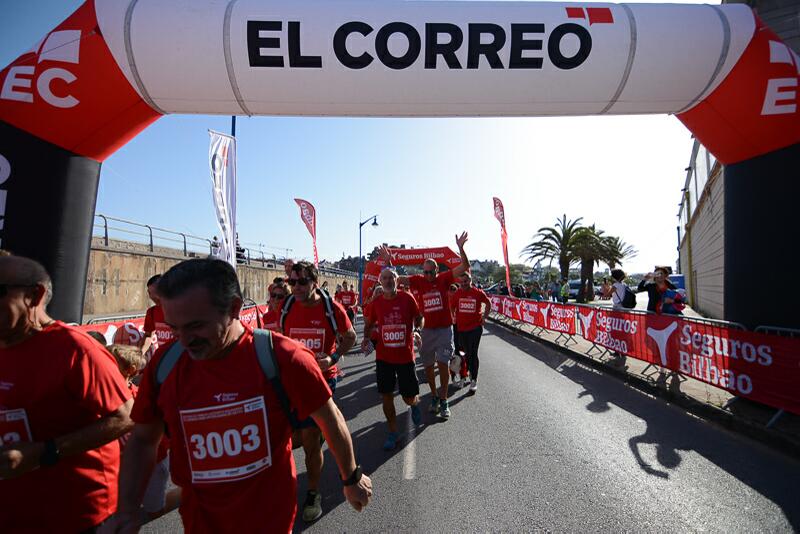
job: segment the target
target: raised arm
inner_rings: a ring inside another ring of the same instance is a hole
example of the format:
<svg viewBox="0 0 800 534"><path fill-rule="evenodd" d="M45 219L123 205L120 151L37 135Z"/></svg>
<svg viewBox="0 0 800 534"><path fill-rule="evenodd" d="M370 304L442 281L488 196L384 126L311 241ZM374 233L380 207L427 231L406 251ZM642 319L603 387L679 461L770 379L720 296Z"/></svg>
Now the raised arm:
<svg viewBox="0 0 800 534"><path fill-rule="evenodd" d="M456 236L456 243L458 247L461 259L461 263L453 269L452 273L454 278L458 278L465 272L469 270L469 261L467 257L466 253L464 249L464 245L468 239L468 232L462 232L461 236Z"/></svg>

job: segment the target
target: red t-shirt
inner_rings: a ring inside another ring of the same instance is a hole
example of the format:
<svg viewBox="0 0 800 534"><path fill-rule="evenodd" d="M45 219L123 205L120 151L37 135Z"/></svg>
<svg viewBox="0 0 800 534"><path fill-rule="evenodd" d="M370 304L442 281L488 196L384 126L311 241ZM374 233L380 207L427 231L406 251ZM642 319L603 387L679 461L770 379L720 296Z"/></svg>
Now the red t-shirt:
<svg viewBox="0 0 800 534"><path fill-rule="evenodd" d="M455 313L457 332L465 332L474 329L481 325L483 315L481 309L481 303L485 303L487 307L491 305L489 298L483 290L473 287L467 289L460 288L451 296L451 305Z"/></svg>
<svg viewBox="0 0 800 534"><path fill-rule="evenodd" d="M453 282L453 275L451 269L438 274L434 282L428 281L424 275L414 275L409 277L409 284L412 292L419 295L419 304L425 320L424 328L441 328L451 326L452 322L448 297L449 287Z"/></svg>
<svg viewBox="0 0 800 534"><path fill-rule="evenodd" d="M410 294L401 291L392 299L388 299L384 296L380 296L371 303L367 318L377 326L378 339L376 349L376 359L394 364L402 364L414 362L413 341L413 333L414 321L420 314L416 301Z"/></svg>
<svg viewBox="0 0 800 534"><path fill-rule="evenodd" d="M279 323L281 311L280 307L273 309L269 309L262 317L263 328L276 332L280 331L279 330Z"/></svg>
<svg viewBox="0 0 800 534"><path fill-rule="evenodd" d="M356 301L356 296L355 292L351 291L343 291L339 293L339 300L345 309L346 310L350 308L355 305Z"/></svg>
<svg viewBox="0 0 800 534"><path fill-rule="evenodd" d="M162 346L175 338L172 329L166 323L164 317L163 309L159 304L151 307L147 310L143 329L145 333L150 332L155 332L159 346Z"/></svg>
<svg viewBox="0 0 800 534"><path fill-rule="evenodd" d="M6 444L16 441L43 441L65 435L87 426L119 409L131 396L128 386L120 373L113 357L90 336L74 328L57 321L18 345L0 349L0 438ZM99 524L116 510L120 449L116 439L96 449L61 459L56 465L37 469L14 479L0 480L0 531L78 532Z"/></svg>
<svg viewBox="0 0 800 534"><path fill-rule="evenodd" d="M321 299L313 306L306 306L296 300L292 305L284 323L284 335L301 342L314 353L323 353L330 356L336 349L336 335L325 315L325 304ZM343 334L352 329L352 325L341 304L337 302L332 302L333 309L339 334ZM326 379L334 378L338 373L338 367L334 364L323 373Z"/></svg>
<svg viewBox="0 0 800 534"><path fill-rule="evenodd" d="M138 423L151 423L163 420L169 429L171 450L170 468L172 479L182 490L180 512L186 532L291 532L296 510L296 473L291 450L291 427L278 399L257 361L252 330L245 326L245 332L225 358L217 360L194 360L185 352L162 385L156 390L153 377L165 348L160 349L146 368L131 416ZM301 420L307 418L330 398L331 392L311 352L299 343L275 332L273 336L274 354L280 369L281 381L292 406Z"/></svg>

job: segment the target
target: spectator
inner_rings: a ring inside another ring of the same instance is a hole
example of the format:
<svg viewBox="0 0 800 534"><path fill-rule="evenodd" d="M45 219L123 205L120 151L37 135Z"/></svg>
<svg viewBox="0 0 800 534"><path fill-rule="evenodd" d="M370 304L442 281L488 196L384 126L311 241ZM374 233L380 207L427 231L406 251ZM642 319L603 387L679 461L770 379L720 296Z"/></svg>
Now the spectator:
<svg viewBox="0 0 800 534"><path fill-rule="evenodd" d="M671 311L665 311L663 308L665 304L672 305L675 300L675 286L668 279L669 267L657 266L652 273L647 273L644 278L640 283L638 287L639 292L646 291L648 294L648 311L659 313L674 313ZM672 306L668 306L668 310L674 309Z"/></svg>
<svg viewBox="0 0 800 534"><path fill-rule="evenodd" d="M601 299L605 300L610 299L613 289L613 283L609 282L608 278L604 277L601 288ZM612 275L613 277L613 272Z"/></svg>
<svg viewBox="0 0 800 534"><path fill-rule="evenodd" d="M543 292L539 283L535 281L531 284L530 289L528 294L528 298L538 301L544 300Z"/></svg>
<svg viewBox="0 0 800 534"><path fill-rule="evenodd" d="M211 257L219 260L221 250L221 246L219 241L216 235L214 235L210 247Z"/></svg>
<svg viewBox="0 0 800 534"><path fill-rule="evenodd" d="M557 278L553 278L549 285L548 291L550 299L554 302L559 302L559 297L561 286L558 282Z"/></svg>
<svg viewBox="0 0 800 534"><path fill-rule="evenodd" d="M52 294L51 280L44 268L35 261L17 256L0 256L0 309L3 325L0 335L0 386L0 431L5 445L0 450L0 529L4 532L81 532L93 529L105 521L117 508L117 483L120 455L118 438L130 430L131 395L108 352L85 333L49 317L45 310Z"/></svg>
<svg viewBox="0 0 800 534"><path fill-rule="evenodd" d="M614 282L611 287L611 297L613 309L618 310L625 310L626 308L624 304L626 291L630 291L624 283L626 275L621 269L612 269L611 275ZM618 367L625 367L626 357L625 355L615 351L614 354L615 358L612 364Z"/></svg>
<svg viewBox="0 0 800 534"><path fill-rule="evenodd" d="M561 302L565 304L567 303L570 295L570 288L568 279L564 278L561 285L560 290Z"/></svg>
<svg viewBox="0 0 800 534"><path fill-rule="evenodd" d="M105 337L101 332L95 331L88 331L87 334L94 339L103 346L105 347L107 345L107 341Z"/></svg>

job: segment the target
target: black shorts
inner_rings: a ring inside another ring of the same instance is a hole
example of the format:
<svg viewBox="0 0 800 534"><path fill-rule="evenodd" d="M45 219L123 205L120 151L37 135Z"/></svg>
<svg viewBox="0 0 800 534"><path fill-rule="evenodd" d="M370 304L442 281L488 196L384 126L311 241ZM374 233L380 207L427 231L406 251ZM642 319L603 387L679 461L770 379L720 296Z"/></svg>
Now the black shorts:
<svg viewBox="0 0 800 534"><path fill-rule="evenodd" d="M413 397L419 394L419 384L415 368L415 363L411 362L406 364L393 364L378 360L376 363L376 369L378 392L381 394L393 394L395 389L395 385L399 383L399 391L402 397Z"/></svg>

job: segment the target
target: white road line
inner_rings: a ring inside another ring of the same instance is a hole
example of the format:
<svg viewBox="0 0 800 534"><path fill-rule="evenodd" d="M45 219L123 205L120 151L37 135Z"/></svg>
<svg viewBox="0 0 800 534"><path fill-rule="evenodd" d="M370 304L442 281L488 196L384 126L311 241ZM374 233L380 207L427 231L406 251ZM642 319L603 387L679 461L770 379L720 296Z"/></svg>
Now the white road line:
<svg viewBox="0 0 800 534"><path fill-rule="evenodd" d="M407 442L404 451L403 478L406 480L412 480L415 478L416 464L416 451L415 430L415 426L412 420L409 407L409 411L407 419Z"/></svg>

